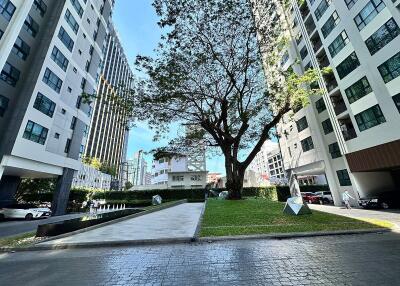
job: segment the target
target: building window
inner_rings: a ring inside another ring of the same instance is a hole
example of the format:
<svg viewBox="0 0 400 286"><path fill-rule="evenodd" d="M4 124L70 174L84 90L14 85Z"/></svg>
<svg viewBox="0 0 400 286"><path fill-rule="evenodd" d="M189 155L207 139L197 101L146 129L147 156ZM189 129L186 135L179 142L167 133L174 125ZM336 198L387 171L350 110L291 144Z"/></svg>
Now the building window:
<svg viewBox="0 0 400 286"><path fill-rule="evenodd" d="M66 142L65 149L64 148L64 153L69 153L70 149L71 141L72 140L68 138Z"/></svg>
<svg viewBox="0 0 400 286"><path fill-rule="evenodd" d="M28 15L24 23L23 28L30 34L35 38L39 30L39 26L33 19L30 15Z"/></svg>
<svg viewBox="0 0 400 286"><path fill-rule="evenodd" d="M352 72L354 70L359 66L360 66L360 63L357 56L355 52L354 52L351 54L336 67L337 72L340 78L341 79L342 79Z"/></svg>
<svg viewBox="0 0 400 286"><path fill-rule="evenodd" d="M360 132L368 129L378 125L382 123L386 122L385 118L378 104L360 113L355 115L355 118Z"/></svg>
<svg viewBox="0 0 400 286"><path fill-rule="evenodd" d="M330 119L326 119L326 120L321 122L324 132L325 136L326 135L330 133L333 132L333 127Z"/></svg>
<svg viewBox="0 0 400 286"><path fill-rule="evenodd" d="M173 176L172 180L173 178L173 181L184 181L184 176L182 175L176 175L178 176Z"/></svg>
<svg viewBox="0 0 400 286"><path fill-rule="evenodd" d="M350 186L352 185L351 182L349 175L346 169L342 170L338 170L337 173L336 171L340 185L341 186Z"/></svg>
<svg viewBox="0 0 400 286"><path fill-rule="evenodd" d="M328 49L330 53L332 58L333 58L346 46L349 41L347 34L345 31L346 30L343 30L328 47Z"/></svg>
<svg viewBox="0 0 400 286"><path fill-rule="evenodd" d="M34 108L40 111L46 115L50 117L53 117L54 112L56 105L54 102L42 94L40 93L38 93L33 106Z"/></svg>
<svg viewBox="0 0 400 286"><path fill-rule="evenodd" d="M79 25L69 10L68 8L66 11L65 18L67 22L71 28L74 32L76 34L77 34L79 29Z"/></svg>
<svg viewBox="0 0 400 286"><path fill-rule="evenodd" d="M55 133L54 137L55 139L59 139L60 138L60 134L59 133Z"/></svg>
<svg viewBox="0 0 400 286"><path fill-rule="evenodd" d="M12 52L23 60L26 60L30 52L30 46L19 37L17 37L16 41L12 49Z"/></svg>
<svg viewBox="0 0 400 286"><path fill-rule="evenodd" d="M393 95L393 100L400 114L400 93L398 94L394 96Z"/></svg>
<svg viewBox="0 0 400 286"><path fill-rule="evenodd" d="M315 148L314 147L313 141L311 137L311 136L301 141L301 144L303 152L306 152Z"/></svg>
<svg viewBox="0 0 400 286"><path fill-rule="evenodd" d="M378 66L378 69L385 83L389 82L400 75L400 52L395 55L382 64L383 65Z"/></svg>
<svg viewBox="0 0 400 286"><path fill-rule="evenodd" d="M38 11L41 16L42 17L43 17L47 10L47 5L45 4L43 0L35 0L34 2L34 6L37 11Z"/></svg>
<svg viewBox="0 0 400 286"><path fill-rule="evenodd" d="M297 127L298 131L299 132L300 132L307 128L308 127L308 123L306 118L304 115L304 117L297 121L296 122Z"/></svg>
<svg viewBox="0 0 400 286"><path fill-rule="evenodd" d="M77 119L74 115L72 118L72 119L70 127L70 129L74 130L76 125Z"/></svg>
<svg viewBox="0 0 400 286"><path fill-rule="evenodd" d="M9 99L7 97L0 95L0 117L3 117L5 112L6 111L8 107Z"/></svg>
<svg viewBox="0 0 400 286"><path fill-rule="evenodd" d="M300 51L300 56L303 61L304 59L308 54L308 52L306 46L304 46Z"/></svg>
<svg viewBox="0 0 400 286"><path fill-rule="evenodd" d="M79 0L71 0L71 2L76 11L81 18L82 18L84 10L83 9L80 3L79 4Z"/></svg>
<svg viewBox="0 0 400 286"><path fill-rule="evenodd" d="M331 143L328 147L329 149L329 153L331 154L332 159L338 158L342 156L340 150L339 146L337 142L336 142L332 144Z"/></svg>
<svg viewBox="0 0 400 286"><path fill-rule="evenodd" d="M63 43L67 48L68 50L72 52L74 44L74 42L68 34L63 27L61 27L59 32L58 37Z"/></svg>
<svg viewBox="0 0 400 286"><path fill-rule="evenodd" d="M20 71L13 66L7 62L6 62L2 71L0 75L0 78L7 83L12 86L15 87L19 79L20 75Z"/></svg>
<svg viewBox="0 0 400 286"><path fill-rule="evenodd" d="M350 10L358 0L345 0L345 2L347 6L348 9Z"/></svg>
<svg viewBox="0 0 400 286"><path fill-rule="evenodd" d="M357 26L360 31L369 23L374 19L379 12L385 8L385 5L382 0L371 0L357 15L354 19L355 22Z"/></svg>
<svg viewBox="0 0 400 286"><path fill-rule="evenodd" d="M43 82L45 83L54 90L59 94L63 83L61 79L49 69L47 67L45 73L43 77Z"/></svg>
<svg viewBox="0 0 400 286"><path fill-rule="evenodd" d="M56 46L54 46L51 56L51 58L62 70L66 71L68 66L69 62L68 60Z"/></svg>
<svg viewBox="0 0 400 286"><path fill-rule="evenodd" d="M333 30L337 25L339 23L340 19L336 11L335 10L332 14L321 28L321 32L322 32L324 38L326 38Z"/></svg>
<svg viewBox="0 0 400 286"><path fill-rule="evenodd" d="M323 15L328 8L331 2L331 0L322 0L320 4L318 6L315 11L315 15L318 21L319 20L320 20Z"/></svg>
<svg viewBox="0 0 400 286"><path fill-rule="evenodd" d="M400 34L400 30L397 24L392 17L389 21L388 21L366 40L365 43L371 55L373 55L389 43Z"/></svg>
<svg viewBox="0 0 400 286"><path fill-rule="evenodd" d="M25 130L23 134L23 138L38 143L42 145L44 145L47 137L48 131L48 129L38 124L31 121L28 121Z"/></svg>
<svg viewBox="0 0 400 286"><path fill-rule="evenodd" d="M319 113L324 112L322 111L326 110L326 106L324 102L323 98L321 98L315 102L315 105L318 112Z"/></svg>
<svg viewBox="0 0 400 286"><path fill-rule="evenodd" d="M4 32L0 29L0 41L2 37L4 33Z"/></svg>
<svg viewBox="0 0 400 286"><path fill-rule="evenodd" d="M11 1L7 0L0 0L0 14L2 14L4 18L8 21L10 21L16 9L16 8Z"/></svg>
<svg viewBox="0 0 400 286"><path fill-rule="evenodd" d="M373 91L372 90L372 89L367 78L363 77L348 88L345 91L345 92L350 104L358 100Z"/></svg>

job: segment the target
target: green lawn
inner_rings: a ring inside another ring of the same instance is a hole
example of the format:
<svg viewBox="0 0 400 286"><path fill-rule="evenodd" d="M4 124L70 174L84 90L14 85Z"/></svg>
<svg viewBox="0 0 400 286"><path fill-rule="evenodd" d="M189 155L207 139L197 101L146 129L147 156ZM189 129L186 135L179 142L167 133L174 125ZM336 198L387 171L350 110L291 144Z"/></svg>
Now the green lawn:
<svg viewBox="0 0 400 286"><path fill-rule="evenodd" d="M244 200L236 201L209 199L207 205L202 222L200 235L203 237L212 236L242 235L255 234L280 233L322 231L364 229L378 228L383 226L341 216L315 211L310 215L294 216L283 214L284 203L270 201L262 199L249 198Z"/></svg>

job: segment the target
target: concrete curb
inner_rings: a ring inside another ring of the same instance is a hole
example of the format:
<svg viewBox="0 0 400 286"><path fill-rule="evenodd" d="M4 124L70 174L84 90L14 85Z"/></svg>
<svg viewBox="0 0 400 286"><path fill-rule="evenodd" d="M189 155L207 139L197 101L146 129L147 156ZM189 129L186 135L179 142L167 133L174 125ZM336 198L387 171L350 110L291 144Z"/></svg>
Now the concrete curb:
<svg viewBox="0 0 400 286"><path fill-rule="evenodd" d="M199 242L213 242L235 240L248 240L253 239L251 240L260 239L289 239L310 237L329 236L344 235L348 235L365 234L374 233L391 232L391 229L383 228L374 228L372 229L346 230L344 231L333 231L311 232L284 233L259 234L253 235L224 236L210 237L202 237L197 240Z"/></svg>
<svg viewBox="0 0 400 286"><path fill-rule="evenodd" d="M206 199L203 205L202 211L201 211L198 223L195 231L193 236L191 240L193 242L198 241L200 234L201 227L204 213L206 208L207 200L208 199Z"/></svg>

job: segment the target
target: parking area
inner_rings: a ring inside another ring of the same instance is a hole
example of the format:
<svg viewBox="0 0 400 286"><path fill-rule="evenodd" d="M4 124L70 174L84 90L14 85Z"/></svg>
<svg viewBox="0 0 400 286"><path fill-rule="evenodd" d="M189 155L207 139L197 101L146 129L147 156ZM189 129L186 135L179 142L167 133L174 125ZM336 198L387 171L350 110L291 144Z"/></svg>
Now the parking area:
<svg viewBox="0 0 400 286"><path fill-rule="evenodd" d="M313 204L309 204L310 209L349 217L359 219L375 220L386 221L391 223L395 225L395 231L400 231L400 209L375 210L371 210L359 208L347 209L343 207L338 207L334 206Z"/></svg>

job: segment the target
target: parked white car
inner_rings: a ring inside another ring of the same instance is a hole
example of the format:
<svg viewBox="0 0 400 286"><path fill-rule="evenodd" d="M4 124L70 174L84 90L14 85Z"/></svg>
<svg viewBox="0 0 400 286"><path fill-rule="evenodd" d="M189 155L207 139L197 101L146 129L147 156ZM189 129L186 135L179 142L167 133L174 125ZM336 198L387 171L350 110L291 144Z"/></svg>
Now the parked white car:
<svg viewBox="0 0 400 286"><path fill-rule="evenodd" d="M333 203L333 199L332 195L330 191L320 191L322 192L317 192L314 194L318 195L322 198L322 202L325 203Z"/></svg>
<svg viewBox="0 0 400 286"><path fill-rule="evenodd" d="M41 208L31 204L14 204L1 208L0 209L0 217L5 218L18 218L27 220L31 220L35 218L43 218L48 217L51 215L51 211L49 208L45 207Z"/></svg>

